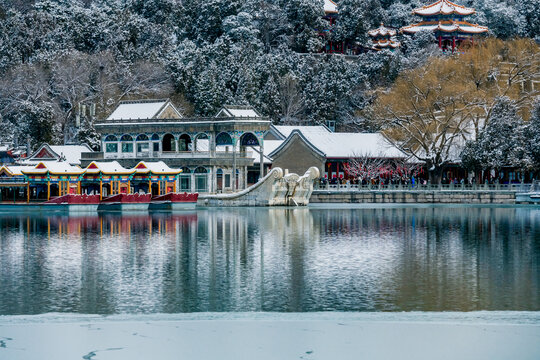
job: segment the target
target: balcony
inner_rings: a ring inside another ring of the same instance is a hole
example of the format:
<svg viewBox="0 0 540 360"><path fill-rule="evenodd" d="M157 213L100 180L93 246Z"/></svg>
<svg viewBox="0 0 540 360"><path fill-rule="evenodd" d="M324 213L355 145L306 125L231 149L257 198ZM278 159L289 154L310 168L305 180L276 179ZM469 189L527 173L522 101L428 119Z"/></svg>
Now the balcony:
<svg viewBox="0 0 540 360"><path fill-rule="evenodd" d="M102 152L82 152L81 155L81 160L99 161L104 159L104 153Z"/></svg>
<svg viewBox="0 0 540 360"><path fill-rule="evenodd" d="M108 153L83 153L82 159L87 160L100 160L107 159L105 160L124 159L207 159L211 158L224 159L233 159L233 153L229 151L217 151L213 153L209 151L198 151L194 152L190 151L164 151L155 153L143 152L136 153L134 152L124 153L120 152ZM251 151L236 152L236 158L253 158L253 152Z"/></svg>

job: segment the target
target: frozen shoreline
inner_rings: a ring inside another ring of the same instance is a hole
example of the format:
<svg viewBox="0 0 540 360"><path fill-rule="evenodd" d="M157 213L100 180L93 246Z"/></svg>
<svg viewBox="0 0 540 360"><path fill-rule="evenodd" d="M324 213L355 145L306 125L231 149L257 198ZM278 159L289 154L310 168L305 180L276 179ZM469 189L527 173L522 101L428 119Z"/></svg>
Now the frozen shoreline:
<svg viewBox="0 0 540 360"><path fill-rule="evenodd" d="M540 359L540 312L500 312L436 313L422 312L400 313L360 313L324 312L320 313L203 313L99 316L72 314L48 314L28 316L0 316L0 359L131 359L357 359Z"/></svg>

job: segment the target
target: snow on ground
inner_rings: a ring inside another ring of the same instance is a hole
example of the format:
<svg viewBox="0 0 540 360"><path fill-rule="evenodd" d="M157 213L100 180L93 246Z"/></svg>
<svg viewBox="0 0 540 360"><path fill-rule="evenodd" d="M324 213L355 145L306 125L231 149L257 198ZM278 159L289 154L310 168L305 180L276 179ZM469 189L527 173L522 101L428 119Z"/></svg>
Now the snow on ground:
<svg viewBox="0 0 540 360"><path fill-rule="evenodd" d="M0 316L0 359L56 359L116 359L261 359L481 359L540 359L540 312L473 312L469 313L268 313L215 313L97 316L91 315L50 314L31 316Z"/></svg>

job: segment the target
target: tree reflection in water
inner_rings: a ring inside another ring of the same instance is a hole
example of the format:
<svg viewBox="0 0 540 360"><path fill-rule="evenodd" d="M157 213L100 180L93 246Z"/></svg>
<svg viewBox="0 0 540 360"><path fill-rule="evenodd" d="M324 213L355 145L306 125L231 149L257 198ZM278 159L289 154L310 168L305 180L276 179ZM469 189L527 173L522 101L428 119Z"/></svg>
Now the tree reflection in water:
<svg viewBox="0 0 540 360"><path fill-rule="evenodd" d="M400 311L539 310L540 210L530 207L480 207L458 206L414 207L397 207L264 208L204 209L174 214L137 214L85 216L0 215L0 314L30 314L50 312L112 313L169 313L203 311Z"/></svg>

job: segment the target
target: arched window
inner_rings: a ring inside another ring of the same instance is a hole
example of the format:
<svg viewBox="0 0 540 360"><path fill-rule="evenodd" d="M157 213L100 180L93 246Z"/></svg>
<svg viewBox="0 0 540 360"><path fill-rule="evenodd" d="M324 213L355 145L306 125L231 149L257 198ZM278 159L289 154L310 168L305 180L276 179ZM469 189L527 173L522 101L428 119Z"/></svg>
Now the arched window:
<svg viewBox="0 0 540 360"><path fill-rule="evenodd" d="M187 134L182 134L179 138L179 151L191 151L191 137Z"/></svg>
<svg viewBox="0 0 540 360"><path fill-rule="evenodd" d="M162 144L162 151L167 152L176 151L175 139L173 135L171 134L167 134L163 137Z"/></svg>
<svg viewBox="0 0 540 360"><path fill-rule="evenodd" d="M257 138L254 134L250 133L244 133L241 137L240 142L241 146L260 146L259 140Z"/></svg>
<svg viewBox="0 0 540 360"><path fill-rule="evenodd" d="M216 172L216 186L217 186L216 190L219 192L223 191L223 185L224 187L223 180L223 169L219 168L218 168ZM230 175L229 178L230 180Z"/></svg>
<svg viewBox="0 0 540 360"><path fill-rule="evenodd" d="M159 147L160 139L158 134L153 134L151 138L152 142L153 152L157 153L158 151L159 153Z"/></svg>
<svg viewBox="0 0 540 360"><path fill-rule="evenodd" d="M232 145L232 140L231 136L227 133L225 132L221 132L223 133L218 134L216 138L216 145Z"/></svg>
<svg viewBox="0 0 540 360"><path fill-rule="evenodd" d="M182 167L181 169L182 171L179 177L180 189L181 192L191 192L191 170L187 167Z"/></svg>
<svg viewBox="0 0 540 360"><path fill-rule="evenodd" d="M208 177L207 175L208 171L206 168L202 167L197 167L194 172L195 174L195 188L197 192L207 192L208 190Z"/></svg>
<svg viewBox="0 0 540 360"><path fill-rule="evenodd" d="M141 134L136 138L137 144L137 154L140 155L144 156L149 154L149 142L148 144L149 139L147 135L143 134Z"/></svg>
<svg viewBox="0 0 540 360"><path fill-rule="evenodd" d="M118 151L118 145L117 141L118 141L117 137L113 135L108 135L105 139L105 152L108 153L117 153Z"/></svg>
<svg viewBox="0 0 540 360"><path fill-rule="evenodd" d="M194 142L193 147L194 151L209 151L210 149L209 142L209 138L207 134L205 133L198 133L194 138Z"/></svg>
<svg viewBox="0 0 540 360"><path fill-rule="evenodd" d="M122 153L132 153L133 151L133 138L129 135L126 134L121 137L122 147Z"/></svg>

